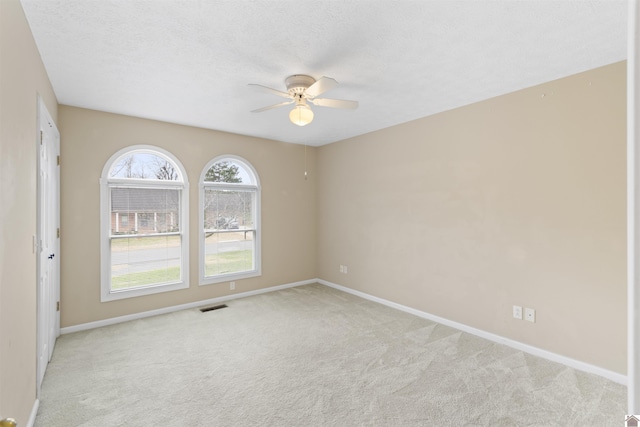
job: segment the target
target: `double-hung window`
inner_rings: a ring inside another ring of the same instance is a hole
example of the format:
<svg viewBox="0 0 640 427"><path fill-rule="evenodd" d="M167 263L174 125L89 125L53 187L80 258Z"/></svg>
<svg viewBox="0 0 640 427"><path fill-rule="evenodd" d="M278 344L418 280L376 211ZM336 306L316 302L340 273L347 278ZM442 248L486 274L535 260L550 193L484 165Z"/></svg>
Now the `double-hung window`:
<svg viewBox="0 0 640 427"><path fill-rule="evenodd" d="M188 185L185 170L177 159L166 150L150 146L133 146L115 153L104 167L101 182L101 245L102 269L101 301L107 301L179 289L188 287Z"/></svg>
<svg viewBox="0 0 640 427"><path fill-rule="evenodd" d="M256 276L261 275L260 244L260 188L257 174L251 165L245 160L235 156L222 156L214 159L207 164L202 172L200 182L200 284L207 284Z"/></svg>

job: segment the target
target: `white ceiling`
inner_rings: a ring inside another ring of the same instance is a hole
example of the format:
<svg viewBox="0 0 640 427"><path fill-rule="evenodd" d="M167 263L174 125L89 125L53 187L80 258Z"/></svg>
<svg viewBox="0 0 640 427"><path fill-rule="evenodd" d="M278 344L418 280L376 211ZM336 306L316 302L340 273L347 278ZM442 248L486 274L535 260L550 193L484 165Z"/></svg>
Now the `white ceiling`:
<svg viewBox="0 0 640 427"><path fill-rule="evenodd" d="M627 0L465 0L461 1L391 0L224 0L21 0L59 103L68 105L290 142L317 146L380 129L626 59ZM308 74L316 78L323 76L335 78L341 85L321 97L358 100L361 106L354 111L313 107L316 119L307 127L297 127L288 121L289 106L255 114L249 111L283 101L279 97L253 90L247 83L255 83L286 91L283 79L292 74Z"/></svg>

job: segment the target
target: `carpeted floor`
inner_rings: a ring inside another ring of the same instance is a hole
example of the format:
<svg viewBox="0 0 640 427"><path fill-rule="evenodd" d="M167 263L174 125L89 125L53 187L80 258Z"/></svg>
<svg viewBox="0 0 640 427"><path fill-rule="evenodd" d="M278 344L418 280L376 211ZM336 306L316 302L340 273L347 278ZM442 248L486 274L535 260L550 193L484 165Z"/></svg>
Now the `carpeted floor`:
<svg viewBox="0 0 640 427"><path fill-rule="evenodd" d="M227 302L228 308L202 313L198 310L187 310L63 336L58 341L43 383L36 427L109 426L497 426L623 426L627 391L622 385L527 354L321 285L309 285Z"/></svg>

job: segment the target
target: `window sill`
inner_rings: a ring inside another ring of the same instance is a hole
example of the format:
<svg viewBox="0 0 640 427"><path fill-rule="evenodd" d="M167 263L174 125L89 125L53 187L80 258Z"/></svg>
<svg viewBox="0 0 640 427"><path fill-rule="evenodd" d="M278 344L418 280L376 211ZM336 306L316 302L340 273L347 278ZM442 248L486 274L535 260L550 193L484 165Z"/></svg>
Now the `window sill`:
<svg viewBox="0 0 640 427"><path fill-rule="evenodd" d="M107 292L101 295L101 302L106 302L119 300L155 294L188 288L189 284L185 280L180 282L172 283L151 286L147 287Z"/></svg>
<svg viewBox="0 0 640 427"><path fill-rule="evenodd" d="M202 286L232 281L261 276L261 271L256 270L245 272L224 274L215 276L200 278L200 282L199 285Z"/></svg>

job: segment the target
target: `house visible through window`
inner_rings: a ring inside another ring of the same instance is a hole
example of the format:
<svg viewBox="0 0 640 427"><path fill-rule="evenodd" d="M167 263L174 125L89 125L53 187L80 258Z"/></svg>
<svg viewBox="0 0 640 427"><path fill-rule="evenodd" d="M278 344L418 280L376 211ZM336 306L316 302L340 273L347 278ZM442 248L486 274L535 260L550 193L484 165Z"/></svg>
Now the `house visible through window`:
<svg viewBox="0 0 640 427"><path fill-rule="evenodd" d="M156 147L136 146L117 153L106 164L101 182L102 226L102 300L106 301L188 287L187 201L186 176L181 165L171 154Z"/></svg>
<svg viewBox="0 0 640 427"><path fill-rule="evenodd" d="M202 172L200 186L200 199L201 203L200 218L201 233L200 240L201 255L200 264L200 283L205 284L260 275L260 198L258 177L252 166L244 160L234 156L223 156L212 160Z"/></svg>

